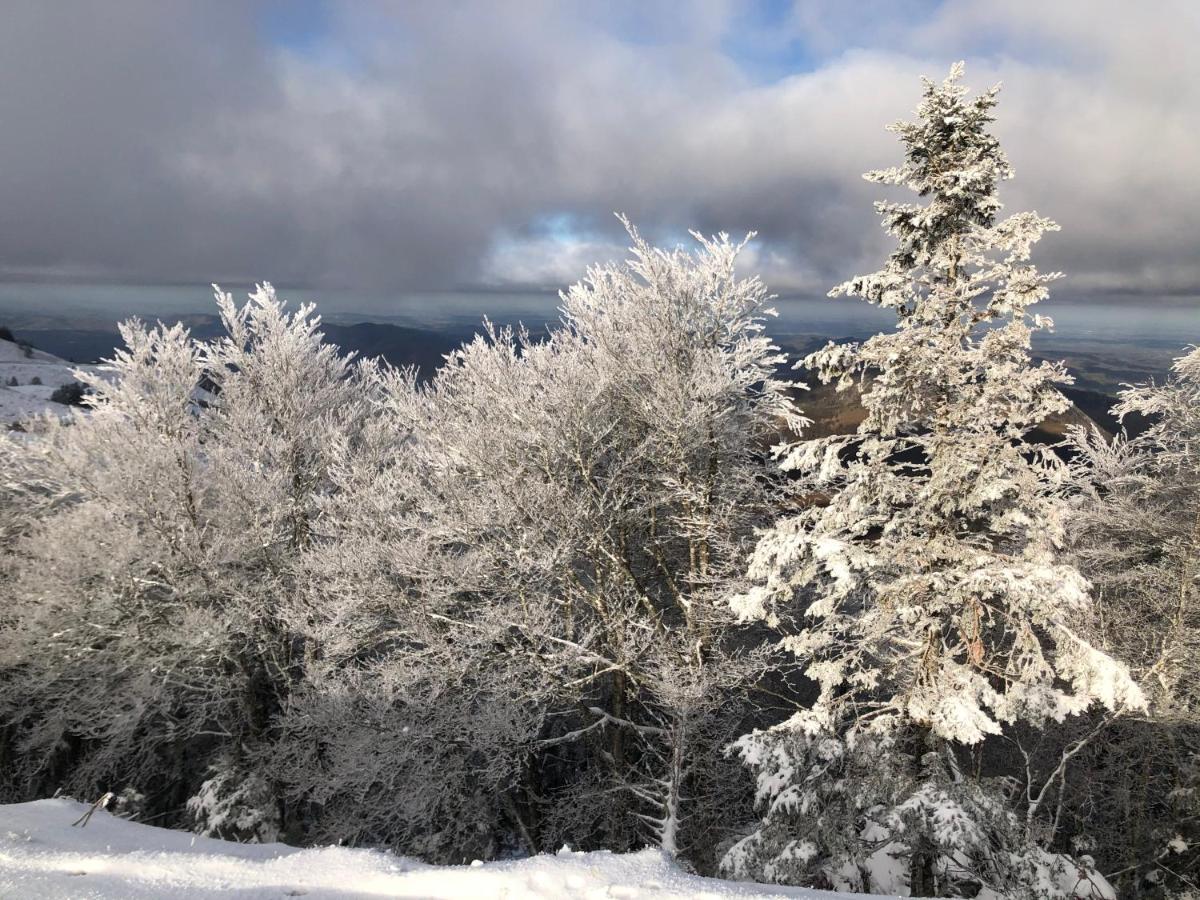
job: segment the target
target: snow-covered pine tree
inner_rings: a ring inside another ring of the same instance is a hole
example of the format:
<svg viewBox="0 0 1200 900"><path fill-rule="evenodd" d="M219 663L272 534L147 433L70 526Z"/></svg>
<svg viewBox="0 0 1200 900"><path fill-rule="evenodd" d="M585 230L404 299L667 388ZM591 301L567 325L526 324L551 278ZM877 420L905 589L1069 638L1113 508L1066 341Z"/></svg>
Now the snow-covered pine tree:
<svg viewBox="0 0 1200 900"><path fill-rule="evenodd" d="M1088 585L1080 573L1057 557L1063 534L1062 469L1053 456L1026 442L1027 432L1068 403L1054 386L1070 380L1061 365L1030 361L1030 335L1051 322L1028 312L1054 280L1029 262L1032 245L1055 224L1030 211L999 220L998 184L1013 172L989 127L998 87L970 99L959 62L941 84L927 81L915 121L893 125L906 151L901 166L866 174L871 182L908 187L926 202L879 202L875 208L898 245L882 269L836 287L831 295L853 295L897 313L897 328L855 345L830 344L802 362L841 390L860 384L866 416L856 434L799 442L782 460L808 505L763 534L750 562L758 586L733 600L741 616L804 626L785 642L820 688L815 705L771 730L746 736L738 747L757 772L764 823L726 856L726 869L739 877L835 884L848 869L861 875L858 888L883 887L866 862L871 851L894 840L909 862L887 889L927 893L968 892L990 882L1017 891L1006 866L993 872L956 872L951 862L971 855L935 829L937 816L925 817L926 828L887 829L888 809L904 799L892 790L859 790L842 763L832 800L810 789L814 768L872 745L878 752L867 772L918 797L923 757L941 741L975 745L1010 722L1059 720L1099 702L1110 709L1141 705L1143 697L1124 667L1083 639L1077 625L1092 611ZM803 839L820 833L839 803L849 808L841 846ZM863 833L863 817L884 827L883 833Z"/></svg>

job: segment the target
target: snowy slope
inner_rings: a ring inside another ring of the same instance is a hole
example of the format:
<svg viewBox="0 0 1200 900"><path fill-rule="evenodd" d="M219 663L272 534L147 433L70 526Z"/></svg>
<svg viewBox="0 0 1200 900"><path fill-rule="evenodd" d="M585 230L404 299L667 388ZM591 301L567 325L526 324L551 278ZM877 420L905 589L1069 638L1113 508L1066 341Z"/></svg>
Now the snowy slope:
<svg viewBox="0 0 1200 900"><path fill-rule="evenodd" d="M57 387L75 381L71 371L77 366L43 351L33 350L29 357L17 344L0 339L0 423L16 422L47 412L66 413L67 407L50 401L50 396ZM9 386L9 380L15 377L18 383L16 387ZM30 384L36 376L41 385Z"/></svg>
<svg viewBox="0 0 1200 900"><path fill-rule="evenodd" d="M562 852L553 856L459 867L434 867L379 851L334 847L299 849L279 844L247 845L209 839L123 820L98 811L85 828L70 826L88 807L66 798L0 806L0 898L130 898L278 898L299 896L343 900L354 898L629 898L835 898L841 894L729 882L685 874L657 850L627 854Z"/></svg>

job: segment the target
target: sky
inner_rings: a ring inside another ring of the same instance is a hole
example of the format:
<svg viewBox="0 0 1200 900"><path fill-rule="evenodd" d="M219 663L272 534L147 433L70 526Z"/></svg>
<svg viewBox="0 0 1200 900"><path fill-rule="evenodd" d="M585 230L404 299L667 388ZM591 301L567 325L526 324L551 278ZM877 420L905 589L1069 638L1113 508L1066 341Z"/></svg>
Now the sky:
<svg viewBox="0 0 1200 900"><path fill-rule="evenodd" d="M899 146L884 125L909 116L919 99L921 74L940 79L956 59L967 60L966 83L980 89L1004 82L996 128L1018 175L1001 193L1010 211L1032 208L1062 224L1038 250L1039 265L1068 273L1058 292L1131 304L1191 303L1200 297L1200 4L1191 0L1063 0L831 2L676 0L437 2L374 0L5 0L0 52L0 280L57 279L140 284L270 280L280 285L384 291L555 289L580 278L588 264L622 256L627 243L613 212L625 212L652 240L671 245L687 240L687 230L758 234L745 263L781 295L817 296L854 273L878 269L889 246L870 205L881 195L860 173L899 162Z"/></svg>

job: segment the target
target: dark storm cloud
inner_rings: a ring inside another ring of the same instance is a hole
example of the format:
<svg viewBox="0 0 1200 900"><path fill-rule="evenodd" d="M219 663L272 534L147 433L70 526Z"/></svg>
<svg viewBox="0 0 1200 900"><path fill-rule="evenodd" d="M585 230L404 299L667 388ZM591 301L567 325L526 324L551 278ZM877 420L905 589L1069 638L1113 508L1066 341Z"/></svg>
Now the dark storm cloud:
<svg viewBox="0 0 1200 900"><path fill-rule="evenodd" d="M553 2L439 3L31 2L7 3L0 43L0 265L9 271L46 271L138 280L272 279L281 282L398 288L560 283L577 277L586 262L619 253L624 242L610 212L623 209L652 235L672 241L691 228L761 233L752 262L778 290L815 292L877 260L886 245L869 208L876 189L858 179L862 170L896 161L896 147L882 125L912 110L921 73L940 75L954 58L967 57L970 84L1006 83L998 125L1019 174L1005 194L1012 208L1034 206L1065 226L1048 240L1042 262L1069 270L1075 292L1189 293L1199 286L1200 185L1195 134L1200 106L1200 65L1190 50L1200 31L1191 3L799 4L750 22L741 3L587 5Z"/></svg>
<svg viewBox="0 0 1200 900"><path fill-rule="evenodd" d="M275 101L269 75L253 38L253 7L231 3L204 5L152 1L108 3L17 1L4 4L0 43L0 260L12 267L100 270L161 275L188 263L194 248L206 245L192 229L215 224L195 221L203 200L180 181L172 163L188 146L196 129L216 110L242 115Z"/></svg>

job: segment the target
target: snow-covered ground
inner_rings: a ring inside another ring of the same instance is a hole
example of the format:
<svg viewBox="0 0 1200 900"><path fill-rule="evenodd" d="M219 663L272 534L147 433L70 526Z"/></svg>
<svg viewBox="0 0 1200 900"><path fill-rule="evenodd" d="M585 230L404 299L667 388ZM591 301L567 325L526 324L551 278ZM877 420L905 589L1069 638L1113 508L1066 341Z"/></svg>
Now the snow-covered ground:
<svg viewBox="0 0 1200 900"><path fill-rule="evenodd" d="M50 401L50 396L56 388L76 380L71 372L76 366L51 354L33 349L28 357L20 345L0 339L0 423L16 422L49 412L65 413L68 407ZM17 382L16 387L9 385L14 377ZM42 383L32 385L35 378Z"/></svg>
<svg viewBox="0 0 1200 900"><path fill-rule="evenodd" d="M85 827L71 826L89 807L66 798L0 806L0 898L49 898L263 898L307 897L346 900L353 898L628 898L831 898L844 896L825 892L729 882L685 874L657 850L623 854L564 852L524 860L439 868L380 851L334 847L299 849L280 844L254 845L220 841L134 823L97 810Z"/></svg>

